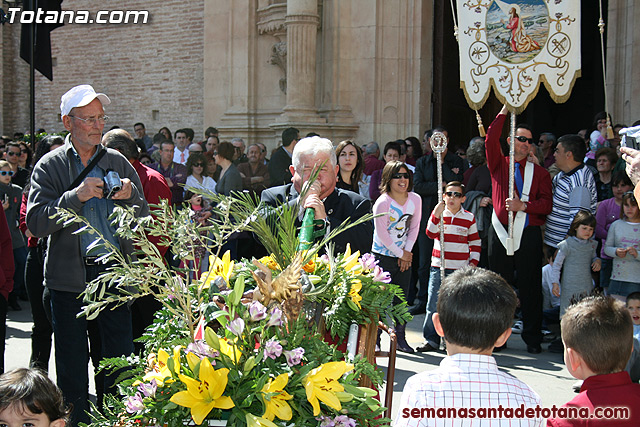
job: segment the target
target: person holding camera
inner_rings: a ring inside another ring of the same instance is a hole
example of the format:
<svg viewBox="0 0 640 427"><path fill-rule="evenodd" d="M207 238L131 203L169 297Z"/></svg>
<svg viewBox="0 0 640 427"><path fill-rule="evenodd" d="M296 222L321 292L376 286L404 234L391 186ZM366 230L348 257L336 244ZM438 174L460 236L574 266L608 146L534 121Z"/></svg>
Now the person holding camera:
<svg viewBox="0 0 640 427"><path fill-rule="evenodd" d="M60 108L64 126L70 133L65 139L64 146L45 155L33 169L26 215L27 228L37 237L49 237L44 270L45 284L51 295L52 324L55 339L56 369L57 382L63 393L66 402L73 405L72 426L82 422L89 423L88 378L87 318L75 316L81 311L83 303L79 296L89 282L97 277L110 266L96 261L105 252L104 248L90 246L97 236L89 234L74 234L80 227L76 224L66 226L51 218L59 207L74 211L82 216L112 244L126 254L133 254L132 244L116 236L116 230L108 218L116 205L133 206L139 215L147 215L149 211L138 175L128 160L119 152L101 145L102 131L107 120L103 107L111 103L106 94L98 93L89 85L80 85L71 89L62 96ZM102 311L96 320L100 346L100 358L127 356L134 350L129 308L125 305ZM104 390L96 390L100 393L111 389L115 376L106 376Z"/></svg>

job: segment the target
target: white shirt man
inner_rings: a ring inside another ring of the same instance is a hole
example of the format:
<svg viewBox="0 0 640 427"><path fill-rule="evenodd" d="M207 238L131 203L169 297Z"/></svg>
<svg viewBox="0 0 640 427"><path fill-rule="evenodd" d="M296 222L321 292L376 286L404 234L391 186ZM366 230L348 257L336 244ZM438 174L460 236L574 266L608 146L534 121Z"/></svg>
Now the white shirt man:
<svg viewBox="0 0 640 427"><path fill-rule="evenodd" d="M189 156L189 151L188 147L191 141L189 139L186 132L182 130L178 130L175 134L174 140L175 144L173 162L185 165Z"/></svg>

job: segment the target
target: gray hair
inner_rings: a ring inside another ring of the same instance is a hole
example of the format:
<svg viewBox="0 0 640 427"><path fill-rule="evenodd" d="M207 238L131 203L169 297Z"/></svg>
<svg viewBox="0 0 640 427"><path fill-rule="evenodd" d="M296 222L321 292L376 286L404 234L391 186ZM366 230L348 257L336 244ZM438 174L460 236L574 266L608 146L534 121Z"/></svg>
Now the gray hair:
<svg viewBox="0 0 640 427"><path fill-rule="evenodd" d="M300 171L301 161L301 156L310 156L314 157L320 154L325 154L328 156L332 166L335 167L337 164L337 159L332 142L328 139L316 136L301 139L295 146L292 156L292 163L296 171Z"/></svg>
<svg viewBox="0 0 640 427"><path fill-rule="evenodd" d="M485 144L484 138L478 137L473 137L469 143L469 146L466 151L467 159L473 166L479 166L485 163L486 159Z"/></svg>
<svg viewBox="0 0 640 427"><path fill-rule="evenodd" d="M544 132L540 134L541 138L543 136L545 136L546 139L551 141L553 144L554 145L556 144L557 140L556 136L552 133L548 132Z"/></svg>
<svg viewBox="0 0 640 427"><path fill-rule="evenodd" d="M364 150L364 152L368 155L375 154L379 149L379 145L374 141L371 142L365 145Z"/></svg>

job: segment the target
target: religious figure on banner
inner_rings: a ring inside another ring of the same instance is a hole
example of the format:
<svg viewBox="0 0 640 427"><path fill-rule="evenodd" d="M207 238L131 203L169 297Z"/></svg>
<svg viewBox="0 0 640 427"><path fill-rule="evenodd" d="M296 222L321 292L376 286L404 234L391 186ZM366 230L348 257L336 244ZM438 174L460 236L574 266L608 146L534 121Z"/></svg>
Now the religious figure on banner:
<svg viewBox="0 0 640 427"><path fill-rule="evenodd" d="M511 38L511 48L513 52L528 52L534 50L539 50L540 48L539 44L531 37L527 35L522 21L519 15L520 14L518 6L514 5L509 12L510 17L509 21L506 25L506 28L511 30L512 35ZM504 23L504 20L500 21Z"/></svg>
<svg viewBox="0 0 640 427"><path fill-rule="evenodd" d="M549 26L548 10L543 0L529 0L522 2L522 9L520 4L506 2L499 0L495 0L488 10L486 17L487 39L492 50L497 57L509 63L522 63L536 56L544 46L548 38Z"/></svg>

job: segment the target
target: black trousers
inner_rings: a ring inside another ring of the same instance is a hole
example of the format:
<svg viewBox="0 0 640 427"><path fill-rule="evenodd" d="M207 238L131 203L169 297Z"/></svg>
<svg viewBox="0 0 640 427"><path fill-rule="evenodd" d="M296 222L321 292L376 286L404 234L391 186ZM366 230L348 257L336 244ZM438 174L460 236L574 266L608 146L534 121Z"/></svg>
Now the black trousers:
<svg viewBox="0 0 640 427"><path fill-rule="evenodd" d="M401 288L406 300L406 298L411 276L411 268L401 273L398 263L398 258L386 256L377 253L373 253L379 262L379 265L382 269L390 274L391 278L391 283L395 284ZM402 303L399 297L395 297L393 303L395 305Z"/></svg>
<svg viewBox="0 0 640 427"><path fill-rule="evenodd" d="M31 336L31 352L30 366L39 368L45 371L49 370L48 369L52 345L52 338L53 330L50 321L50 313L48 316L43 303L44 283L44 275L43 273L44 263L42 246L40 246L27 248L29 251L26 259L25 282L32 312L33 324Z"/></svg>
<svg viewBox="0 0 640 427"><path fill-rule="evenodd" d="M541 328L542 322L542 267L543 247L541 230L539 226L529 226L524 229L519 250L512 256L508 256L492 225L489 230L488 243L488 254L489 268L500 275L511 285L518 289L522 315L523 325L522 339L529 345L540 345L542 338Z"/></svg>

